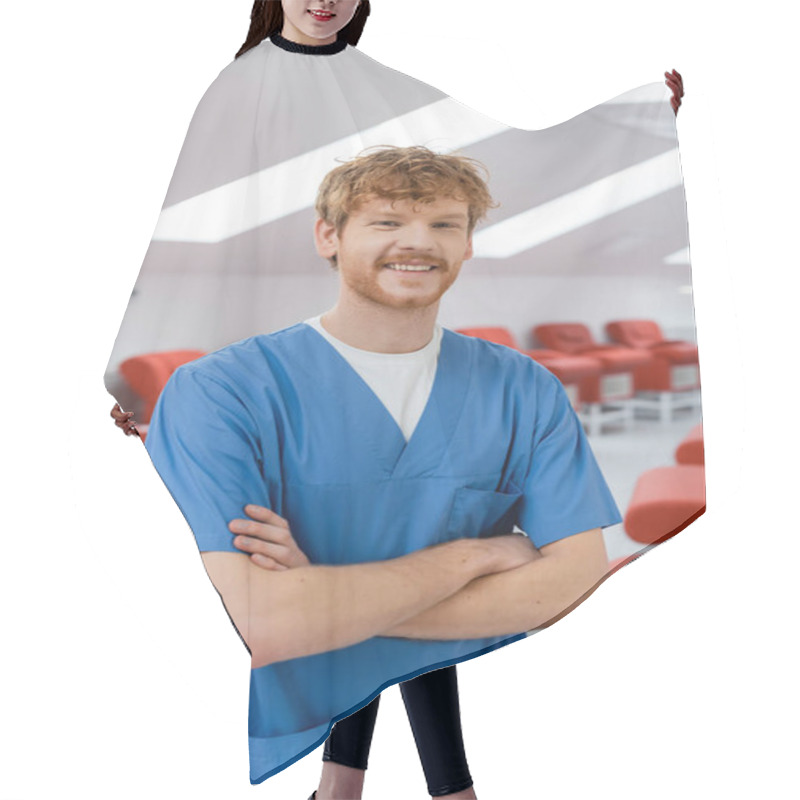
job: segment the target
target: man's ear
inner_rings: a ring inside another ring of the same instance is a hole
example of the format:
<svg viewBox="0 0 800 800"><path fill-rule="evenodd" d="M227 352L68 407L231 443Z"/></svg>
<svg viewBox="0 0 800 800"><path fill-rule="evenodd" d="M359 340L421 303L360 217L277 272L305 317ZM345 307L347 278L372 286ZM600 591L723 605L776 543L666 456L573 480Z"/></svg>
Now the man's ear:
<svg viewBox="0 0 800 800"><path fill-rule="evenodd" d="M467 248L464 257L464 261L471 259L473 257L474 253L472 234L470 234L468 238Z"/></svg>
<svg viewBox="0 0 800 800"><path fill-rule="evenodd" d="M335 226L327 221L317 218L314 230L315 243L318 254L323 258L330 259L337 255L339 247L339 238Z"/></svg>

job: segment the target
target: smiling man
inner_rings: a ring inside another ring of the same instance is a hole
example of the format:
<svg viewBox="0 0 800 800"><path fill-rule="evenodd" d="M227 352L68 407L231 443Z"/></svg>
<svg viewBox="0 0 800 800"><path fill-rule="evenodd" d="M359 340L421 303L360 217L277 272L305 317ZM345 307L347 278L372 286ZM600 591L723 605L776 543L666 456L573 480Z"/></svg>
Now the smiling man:
<svg viewBox="0 0 800 800"><path fill-rule="evenodd" d="M386 686L500 647L551 621L586 595L604 576L607 566L601 528L621 519L561 385L553 375L520 352L444 329L436 322L440 301L472 254L472 232L493 202L479 165L471 159L412 147L372 150L328 173L319 190L315 231L316 250L339 271L340 289L336 305L324 314L275 333L252 337L178 369L161 395L145 442L154 462L193 529L208 573L252 655L251 760L255 773L267 778L318 744L328 733L330 722L355 710Z"/></svg>

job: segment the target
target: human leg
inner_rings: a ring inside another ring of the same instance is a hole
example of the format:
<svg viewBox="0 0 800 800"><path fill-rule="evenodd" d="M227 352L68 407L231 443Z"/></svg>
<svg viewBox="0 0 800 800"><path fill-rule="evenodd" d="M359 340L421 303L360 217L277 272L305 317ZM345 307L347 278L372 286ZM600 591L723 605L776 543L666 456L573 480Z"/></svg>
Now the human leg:
<svg viewBox="0 0 800 800"><path fill-rule="evenodd" d="M449 667L424 674L399 684L431 797L447 797L453 800L470 800L476 797L472 788L473 783L467 763L461 727L456 668ZM323 756L324 763L320 785L314 800L360 800L380 700L380 696L354 714L336 723L325 745Z"/></svg>
<svg viewBox="0 0 800 800"><path fill-rule="evenodd" d="M451 797L458 800L476 797L471 787L473 783L467 763L461 726L456 668L454 666L423 674L412 680L399 684L425 775L429 793L433 797Z"/></svg>
<svg viewBox="0 0 800 800"><path fill-rule="evenodd" d="M359 800L361 796L371 743L377 716L380 694L371 703L335 724L325 744L323 752L323 768L319 788L316 793L315 800Z"/></svg>

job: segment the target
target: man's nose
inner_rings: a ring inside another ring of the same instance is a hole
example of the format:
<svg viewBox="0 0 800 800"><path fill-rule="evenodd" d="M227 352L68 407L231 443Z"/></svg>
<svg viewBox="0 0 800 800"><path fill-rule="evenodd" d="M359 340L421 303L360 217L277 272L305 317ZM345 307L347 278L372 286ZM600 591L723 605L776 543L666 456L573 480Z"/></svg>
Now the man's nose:
<svg viewBox="0 0 800 800"><path fill-rule="evenodd" d="M433 235L427 224L414 224L403 226L399 233L398 240L398 244L401 248L405 249L425 251L429 251L433 249L435 244Z"/></svg>

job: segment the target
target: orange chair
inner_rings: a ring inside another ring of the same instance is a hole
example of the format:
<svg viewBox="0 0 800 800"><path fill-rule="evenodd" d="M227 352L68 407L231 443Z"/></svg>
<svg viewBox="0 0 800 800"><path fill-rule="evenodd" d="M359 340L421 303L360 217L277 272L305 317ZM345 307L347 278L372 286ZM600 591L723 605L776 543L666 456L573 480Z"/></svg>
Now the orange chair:
<svg viewBox="0 0 800 800"><path fill-rule="evenodd" d="M637 481L631 501L625 513L624 528L630 538L645 544L656 544L676 535L704 512L706 504L704 467L696 465L681 465L651 469L642 474Z"/></svg>
<svg viewBox="0 0 800 800"><path fill-rule="evenodd" d="M555 323L536 326L532 332L547 348L572 355L590 356L599 360L603 368L603 376L616 376L616 379L588 382L582 387L582 398L585 402L604 403L631 398L635 390L633 379L635 370L652 360L652 356L646 351L613 345L596 343L588 327L579 323Z"/></svg>
<svg viewBox="0 0 800 800"><path fill-rule="evenodd" d="M704 466L704 447L703 428L702 423L692 428L688 435L682 440L675 452L675 457L678 464L695 465Z"/></svg>
<svg viewBox="0 0 800 800"><path fill-rule="evenodd" d="M606 331L610 338L625 346L640 349L659 348L664 346L677 348L681 350L688 356L697 356L697 347L684 340L668 340L664 338L663 333L659 325L654 320L617 320L606 324Z"/></svg>
<svg viewBox="0 0 800 800"><path fill-rule="evenodd" d="M686 341L665 339L659 325L651 320L620 320L607 323L606 332L610 338L625 345L638 348L651 354L652 360L636 369L634 379L637 396L635 404L636 409L657 414L662 421L669 422L674 411L684 408L693 409L700 407L700 385L698 351L695 345Z"/></svg>
<svg viewBox="0 0 800 800"><path fill-rule="evenodd" d="M579 382L579 395L581 402L588 405L585 423L590 433L600 433L603 425L621 421L627 426L632 421L634 412L633 398L635 391L634 375L636 370L653 358L648 352L614 345L596 343L588 327L579 323L553 323L536 326L533 330L533 335L548 348L568 354L594 358L600 362L602 369L601 375L585 378Z"/></svg>
<svg viewBox="0 0 800 800"><path fill-rule="evenodd" d="M606 324L606 334L614 341L626 346L647 351L653 355L653 359L635 372L636 391L670 392L683 391L700 388L698 349L694 344L681 340L666 340L659 325L651 320L618 320Z"/></svg>
<svg viewBox="0 0 800 800"><path fill-rule="evenodd" d="M465 335L483 339L498 344L503 345L516 350L520 349L513 335L509 329L502 327L484 326L486 327L472 327L459 329L455 332Z"/></svg>
<svg viewBox="0 0 800 800"><path fill-rule="evenodd" d="M506 346L524 353L532 358L553 373L563 384L574 408L579 409L581 405L578 388L581 381L587 378L597 378L603 370L600 362L592 358L581 356L572 356L546 349L524 350L518 346L512 333L505 327L477 327L460 329L458 333L483 339Z"/></svg>
<svg viewBox="0 0 800 800"><path fill-rule="evenodd" d="M143 408L137 419L139 426L149 424L158 397L172 374L178 367L205 355L204 351L187 349L146 354L131 357L121 363L119 369L125 380L142 401Z"/></svg>

